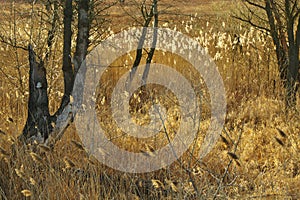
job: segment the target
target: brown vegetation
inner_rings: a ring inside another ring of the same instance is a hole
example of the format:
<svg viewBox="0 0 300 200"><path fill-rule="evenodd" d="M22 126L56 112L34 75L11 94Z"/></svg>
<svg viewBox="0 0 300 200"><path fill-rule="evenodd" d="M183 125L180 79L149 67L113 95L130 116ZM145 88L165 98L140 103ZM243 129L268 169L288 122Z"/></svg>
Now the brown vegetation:
<svg viewBox="0 0 300 200"><path fill-rule="evenodd" d="M284 88L280 81L273 44L270 36L236 21L228 16L232 8L237 7L225 2L199 4L195 0L184 4L182 11L191 16L173 16L160 22L160 26L179 30L197 40L209 53L214 59L224 80L227 96L227 117L222 136L213 150L201 162L197 158L197 151L201 145L202 137L200 136L185 154L175 163L158 171L142 174L130 174L117 171L105 166L84 151L74 125L68 128L62 140L58 142L53 150L43 145L19 145L16 139L23 129L26 120L28 92L28 63L27 52L0 43L1 62L0 79L0 193L1 199L171 199L246 199L250 198L261 199L299 199L300 177L300 119L299 115L300 105L298 92L297 110L289 113L284 112ZM124 149L136 152L143 152L151 156L151 148L158 148L165 144L164 134L157 135L161 143L153 143L153 138L136 140L122 135L113 122L107 102L101 103L105 95L110 93L113 86L121 75L132 66L132 55L125 55L114 62L103 78L106 84L99 87L98 106L98 118L107 132L107 137L116 138L112 141ZM60 66L61 60L56 60L47 68L48 74L49 108L52 113L57 109L63 92L62 77ZM189 63L172 54L166 56L161 52L157 51L153 58L153 62L166 64L180 70L190 67ZM176 105L168 101L168 92L163 94L160 89L152 94L169 108L170 119L169 130L176 129L178 125ZM139 123L146 123L149 117L139 108L137 99L132 99L133 113ZM209 123L208 117L210 108L204 105L205 110L200 133L205 132ZM128 27L132 25L127 18L115 18L111 22L120 21ZM61 52L61 41L56 41L55 47L58 56ZM19 51L19 62L14 61L15 51ZM112 31L120 31L120 27L113 26ZM235 35L240 37L240 43L236 43ZM192 81L196 77L186 76ZM221 9L223 14L217 14Z"/></svg>

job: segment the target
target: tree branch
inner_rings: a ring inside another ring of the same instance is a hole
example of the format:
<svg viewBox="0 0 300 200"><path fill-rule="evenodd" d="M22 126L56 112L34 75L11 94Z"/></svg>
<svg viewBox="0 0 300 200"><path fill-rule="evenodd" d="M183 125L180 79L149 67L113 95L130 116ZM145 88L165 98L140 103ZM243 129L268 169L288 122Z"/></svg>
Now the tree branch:
<svg viewBox="0 0 300 200"><path fill-rule="evenodd" d="M271 32L271 30L265 27L257 25L258 24L253 23L250 19L246 19L236 16L231 16L234 18L243 22L245 22L258 29L263 30L269 32Z"/></svg>
<svg viewBox="0 0 300 200"><path fill-rule="evenodd" d="M254 1L247 0L243 0L250 5L264 10L265 9L264 6L258 4L253 2Z"/></svg>
<svg viewBox="0 0 300 200"><path fill-rule="evenodd" d="M29 50L28 49L28 48L24 46L20 46L16 44L13 43L10 39L6 38L2 35L0 35L0 42L2 43L10 46L17 49L21 49L25 51Z"/></svg>

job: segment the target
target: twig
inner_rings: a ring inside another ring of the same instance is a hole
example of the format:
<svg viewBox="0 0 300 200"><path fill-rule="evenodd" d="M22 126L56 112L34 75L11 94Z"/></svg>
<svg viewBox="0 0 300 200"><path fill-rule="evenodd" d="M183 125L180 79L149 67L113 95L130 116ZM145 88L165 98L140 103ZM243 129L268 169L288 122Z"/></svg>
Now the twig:
<svg viewBox="0 0 300 200"><path fill-rule="evenodd" d="M232 158L231 158L226 168L225 167L225 171L219 182L218 188L216 190L214 195L213 200L216 199L219 192L223 184L223 182L227 174L232 163L234 159ZM234 145L234 149L233 153L235 154L235 153L237 149L237 147L241 139L242 133L243 128L241 128L239 136L237 141Z"/></svg>
<svg viewBox="0 0 300 200"><path fill-rule="evenodd" d="M191 182L194 189L198 197L199 195L200 194L198 189L196 185L196 183L192 176L192 171L184 166L182 162L181 162L172 145L170 145L171 149L173 153L176 158L176 159L179 163L182 169L188 173L190 181ZM167 129L165 125L165 121L162 116L159 110L156 108L157 111L159 115L160 119L162 122L163 128L166 136L169 143L170 144L171 144L171 140L168 134L168 133Z"/></svg>

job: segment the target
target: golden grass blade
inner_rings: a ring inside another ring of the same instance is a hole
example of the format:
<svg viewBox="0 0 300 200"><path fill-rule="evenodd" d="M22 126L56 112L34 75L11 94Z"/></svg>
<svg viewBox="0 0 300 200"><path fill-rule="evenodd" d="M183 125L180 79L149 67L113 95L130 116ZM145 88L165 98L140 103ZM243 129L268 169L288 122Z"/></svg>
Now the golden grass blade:
<svg viewBox="0 0 300 200"><path fill-rule="evenodd" d="M36 185L36 181L31 177L29 179L31 185Z"/></svg>
<svg viewBox="0 0 300 200"><path fill-rule="evenodd" d="M39 144L39 148L43 151L45 152L49 152L51 150L50 147L47 146L42 144Z"/></svg>
<svg viewBox="0 0 300 200"><path fill-rule="evenodd" d="M152 157L156 156L155 155L155 149L151 146L147 144L145 144L145 149L147 150L140 150L140 152L147 156Z"/></svg>
<svg viewBox="0 0 300 200"><path fill-rule="evenodd" d="M23 171L18 169L15 169L15 171L18 177L23 178L25 177L25 175Z"/></svg>
<svg viewBox="0 0 300 200"><path fill-rule="evenodd" d="M82 144L74 140L71 140L72 143L79 149L85 151L85 149Z"/></svg>
<svg viewBox="0 0 300 200"><path fill-rule="evenodd" d="M164 188L164 187L163 183L159 180L152 179L151 181L153 186L155 187L153 188Z"/></svg>
<svg viewBox="0 0 300 200"><path fill-rule="evenodd" d="M26 190L22 190L21 193L26 197L32 196L32 194L30 190L24 189Z"/></svg>
<svg viewBox="0 0 300 200"><path fill-rule="evenodd" d="M34 152L30 152L30 155L35 162L43 164L43 159L35 153Z"/></svg>
<svg viewBox="0 0 300 200"><path fill-rule="evenodd" d="M0 130L0 134L5 135L7 134L3 131L1 130Z"/></svg>
<svg viewBox="0 0 300 200"><path fill-rule="evenodd" d="M178 192L178 188L176 186L173 182L173 181L166 179L165 180L165 181L170 187L174 192Z"/></svg>
<svg viewBox="0 0 300 200"><path fill-rule="evenodd" d="M75 167L75 165L72 160L66 157L64 158L64 162L66 166L65 168L67 169Z"/></svg>
<svg viewBox="0 0 300 200"><path fill-rule="evenodd" d="M10 155L6 150L1 147L0 148L0 153L5 156L9 156Z"/></svg>

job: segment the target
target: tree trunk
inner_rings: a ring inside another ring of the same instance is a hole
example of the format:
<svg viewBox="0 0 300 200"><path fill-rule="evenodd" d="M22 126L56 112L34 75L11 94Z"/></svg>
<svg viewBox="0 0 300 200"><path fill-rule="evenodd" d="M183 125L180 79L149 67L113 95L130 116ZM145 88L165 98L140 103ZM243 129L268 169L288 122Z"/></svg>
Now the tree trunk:
<svg viewBox="0 0 300 200"><path fill-rule="evenodd" d="M84 61L86 57L88 51L89 41L90 21L89 16L89 0L80 0L78 4L78 30L76 44L76 49L74 57L74 69L71 74L71 65L67 65L66 70L67 68L68 73L64 73L65 82L65 88L69 89L64 91L69 93L64 97L67 98L66 104L62 108L61 113L57 117L56 124L56 128L47 144L50 146L52 146L62 137L65 130L68 126L76 113L76 109L81 105L82 98L82 94L77 91L74 96L73 89L74 81L80 68L83 67L83 73L80 74L81 84L82 82L82 88L85 81L85 75L84 71L85 71ZM72 102L70 102L70 96L72 93L76 101L76 105L72 105ZM70 51L71 46L68 46L69 43L66 43L67 47ZM68 53L64 53L64 58L67 59L67 54ZM72 79L68 79L67 75L73 78ZM68 64L69 60L65 62Z"/></svg>
<svg viewBox="0 0 300 200"><path fill-rule="evenodd" d="M74 65L75 77L81 80L81 85L77 87L79 87L83 89L80 91L83 91L85 80L85 75L86 69L85 60L88 50L89 42L90 20L90 0L79 0L78 5L78 30L76 44L76 50L74 56ZM75 108L77 108L81 107L82 103L82 92L77 91L74 93L73 91L74 100L75 98L76 102ZM82 69L80 76L80 78L78 72L81 67Z"/></svg>
<svg viewBox="0 0 300 200"><path fill-rule="evenodd" d="M49 57L51 54L51 50L53 43L54 37L57 30L58 22L59 18L58 9L58 1L53 1L55 2L48 1L46 5L46 9L48 10L52 9L47 7L51 7L53 3L53 14L52 18L51 27L48 32L47 43L47 49L48 47L45 57L45 61L47 62L49 61Z"/></svg>
<svg viewBox="0 0 300 200"><path fill-rule="evenodd" d="M133 80L135 74L140 63L142 57L142 53L144 44L147 31L147 28L149 25L153 16L154 7L153 9L154 4L153 4L149 13L147 13L147 11L144 6L141 7L141 11L143 15L145 21L144 22L143 27L142 34L139 40L138 46L136 52L135 60L130 72L129 79L129 80L128 84L130 85Z"/></svg>
<svg viewBox="0 0 300 200"><path fill-rule="evenodd" d="M63 67L65 91L60 107L53 117L50 118L48 103L47 88L46 71L43 65L43 62L36 62L36 56L31 46L29 46L30 75L29 86L30 94L28 104L28 118L22 135L20 139L24 139L24 141L28 143L28 139L35 140L40 143L46 142L48 145L53 146L56 141L60 139L74 116L72 105L70 101L70 95L72 94L75 77L85 58L88 53L90 24L89 13L89 0L80 0L78 4L78 31L76 45L76 51L74 57L74 69L72 68L71 57L71 39L72 33L71 29L72 17L72 0L66 0L64 15L64 36L63 59ZM51 122L55 122L55 129L54 131ZM80 102L80 98L75 100ZM80 75L84 77L84 73ZM82 97L78 93L77 96ZM48 136L51 136L48 141Z"/></svg>
<svg viewBox="0 0 300 200"><path fill-rule="evenodd" d="M285 0L285 16L287 28L287 34L288 46L287 44L280 16L276 5L273 0L266 0L266 5L265 9L267 14L270 27L271 35L276 48L276 52L278 65L280 74L280 77L283 82L286 91L285 98L285 104L287 109L292 108L296 105L296 94L298 89L297 82L299 78L299 42L300 38L299 33L300 32L299 17L298 15L293 16L293 12L290 7L290 0ZM298 18L298 24L297 28L296 35L294 35L294 26L296 22Z"/></svg>
<svg viewBox="0 0 300 200"><path fill-rule="evenodd" d="M296 82L298 77L299 57L299 47L297 47L297 45L294 34L294 22L293 17L291 13L290 3L289 0L285 0L285 10L287 21L287 29L289 45L288 54L289 59L289 63L287 72L287 76L286 97L286 105L289 107L294 107L296 104Z"/></svg>
<svg viewBox="0 0 300 200"><path fill-rule="evenodd" d="M63 39L64 37L63 56L63 67L62 67L64 79L64 94L59 108L55 114L54 117L54 121L56 121L56 117L61 114L63 110L68 104L70 100L70 96L72 92L73 88L74 80L74 72L71 61L71 47L72 29L71 31L72 19L73 11L72 4L72 0L66 0L65 4L64 13L64 34Z"/></svg>
<svg viewBox="0 0 300 200"><path fill-rule="evenodd" d="M48 103L47 87L46 70L44 66L42 61L38 62L36 60L36 56L34 50L30 44L28 48L29 54L29 59L30 67L29 76L30 74L29 81L29 90L28 111L28 115L25 127L24 126L23 133L20 139L27 142L27 139L31 138L40 142L45 141L48 137L53 128L51 124Z"/></svg>
<svg viewBox="0 0 300 200"><path fill-rule="evenodd" d="M271 2L268 0L266 0L266 6L265 8L268 19L269 22L271 35L276 48L276 52L278 67L280 77L286 87L287 69L287 53L282 46L282 43L280 39L282 36L277 32L281 32L277 29L277 27L275 23L275 19L273 11L274 8L271 8Z"/></svg>
<svg viewBox="0 0 300 200"><path fill-rule="evenodd" d="M89 13L89 7L90 1L88 0L79 0L78 7L78 31L76 43L76 51L74 57L74 63L75 77L79 69L87 54L87 51L89 43L89 32L90 28Z"/></svg>
<svg viewBox="0 0 300 200"><path fill-rule="evenodd" d="M294 109L296 102L296 95L299 88L300 80L299 64L300 30L300 17L299 0L284 0L280 1L270 0L259 1L255 0L243 0L244 1L248 10L248 15L244 15L244 17L234 17L240 20L246 22L255 27L266 31L270 33L275 47L279 74L285 90L285 102L286 110ZM265 11L268 20L258 14L257 9L261 9ZM259 22L265 23L267 20L269 28L264 26Z"/></svg>
<svg viewBox="0 0 300 200"><path fill-rule="evenodd" d="M142 80L142 84L146 84L148 76L150 69L150 65L152 61L152 59L154 55L155 50L157 42L158 17L157 0L153 0L153 6L152 6L154 18L154 24L153 39L151 48L149 53L148 54L146 61L146 65L145 69L143 73Z"/></svg>

